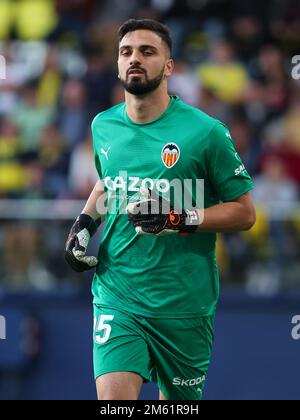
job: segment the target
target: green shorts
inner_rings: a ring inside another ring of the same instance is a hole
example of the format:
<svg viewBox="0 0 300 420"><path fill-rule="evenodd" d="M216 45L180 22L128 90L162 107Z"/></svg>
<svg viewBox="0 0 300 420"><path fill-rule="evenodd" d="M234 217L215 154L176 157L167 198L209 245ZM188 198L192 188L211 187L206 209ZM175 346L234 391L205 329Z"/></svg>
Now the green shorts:
<svg viewBox="0 0 300 420"><path fill-rule="evenodd" d="M202 399L203 390L211 355L213 336L213 330L214 316L179 319L168 319L146 318L127 312L100 306L94 304L94 374L95 378L107 373L122 371L135 373L141 376L145 382L151 381L156 382L159 388L168 400L198 400Z"/></svg>

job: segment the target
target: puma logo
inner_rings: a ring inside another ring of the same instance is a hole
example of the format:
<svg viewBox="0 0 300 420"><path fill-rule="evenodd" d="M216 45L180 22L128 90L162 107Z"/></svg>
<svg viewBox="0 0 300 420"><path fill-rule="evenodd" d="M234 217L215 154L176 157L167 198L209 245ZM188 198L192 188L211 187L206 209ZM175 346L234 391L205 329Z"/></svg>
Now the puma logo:
<svg viewBox="0 0 300 420"><path fill-rule="evenodd" d="M106 152L103 148L101 148L100 153L104 155L105 155L107 161L108 159L108 152L110 151L111 147L111 145Z"/></svg>

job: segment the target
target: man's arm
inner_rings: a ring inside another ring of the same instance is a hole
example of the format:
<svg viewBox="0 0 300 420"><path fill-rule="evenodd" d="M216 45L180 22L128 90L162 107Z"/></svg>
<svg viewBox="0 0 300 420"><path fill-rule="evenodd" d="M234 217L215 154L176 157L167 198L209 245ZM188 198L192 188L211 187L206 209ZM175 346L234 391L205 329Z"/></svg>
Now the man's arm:
<svg viewBox="0 0 300 420"><path fill-rule="evenodd" d="M207 178L222 203L208 208L196 210L192 209L183 209L183 211L177 211L172 207L168 213L163 211L165 201L164 199L151 191L143 191L141 201L127 206L128 218L133 222L135 229L138 234L160 235L172 233L217 232L240 231L249 229L255 224L255 209L248 191L254 187L251 179L235 148L228 129L220 123L216 123L211 131L206 144L204 159L206 165ZM150 202L156 202L156 212L147 211Z"/></svg>
<svg viewBox="0 0 300 420"><path fill-rule="evenodd" d="M98 180L88 199L85 206L82 211L82 214L85 214L91 217L95 221L101 218L101 214L103 217L104 211L104 190L102 181Z"/></svg>
<svg viewBox="0 0 300 420"><path fill-rule="evenodd" d="M251 197L248 192L237 199L232 201L219 204L211 207L204 210L204 218L202 223L197 228L197 232L229 232L249 230L255 224L256 218L256 211Z"/></svg>
<svg viewBox="0 0 300 420"><path fill-rule="evenodd" d="M86 256L87 249L91 238L96 232L101 223L101 215L104 215L104 190L102 182L98 180L82 212L73 225L68 236L65 249L65 259L72 269L78 272L87 271L98 266L98 259L93 256Z"/></svg>
<svg viewBox="0 0 300 420"><path fill-rule="evenodd" d="M248 192L237 199L229 202L222 203L206 209L185 209L181 211L176 211L167 200L148 189L141 189L141 200L128 204L127 211L129 220L133 222L135 229L138 234L154 235L163 235L173 233L216 232L230 232L248 230L254 225L256 217L254 205ZM167 212L163 211L167 208Z"/></svg>

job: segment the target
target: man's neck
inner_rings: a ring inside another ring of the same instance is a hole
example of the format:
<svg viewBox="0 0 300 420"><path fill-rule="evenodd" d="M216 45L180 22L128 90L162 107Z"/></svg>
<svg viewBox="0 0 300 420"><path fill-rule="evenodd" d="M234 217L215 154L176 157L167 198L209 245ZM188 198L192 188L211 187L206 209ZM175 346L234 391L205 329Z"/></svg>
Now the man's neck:
<svg viewBox="0 0 300 420"><path fill-rule="evenodd" d="M165 112L170 102L170 97L167 91L162 92L158 90L142 97L138 97L130 94L127 92L125 93L126 103L126 110L129 117L133 122L142 124L145 123L150 122L156 119Z"/></svg>

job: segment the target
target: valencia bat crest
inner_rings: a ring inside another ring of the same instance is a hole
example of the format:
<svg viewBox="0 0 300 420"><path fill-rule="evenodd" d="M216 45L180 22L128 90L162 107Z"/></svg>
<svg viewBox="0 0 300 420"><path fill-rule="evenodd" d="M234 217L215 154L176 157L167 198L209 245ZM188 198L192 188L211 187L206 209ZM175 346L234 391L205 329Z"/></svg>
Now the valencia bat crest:
<svg viewBox="0 0 300 420"><path fill-rule="evenodd" d="M171 168L176 164L179 159L180 155L180 150L177 144L173 143L167 143L169 144L165 145L162 151L162 159L164 164L167 168Z"/></svg>

